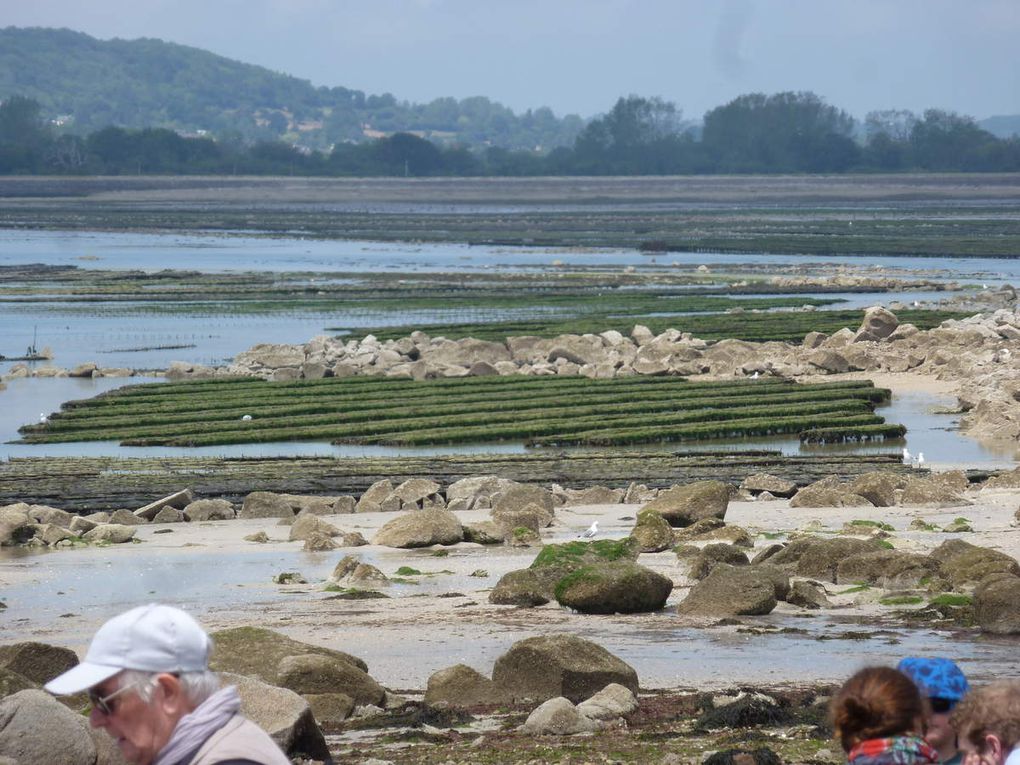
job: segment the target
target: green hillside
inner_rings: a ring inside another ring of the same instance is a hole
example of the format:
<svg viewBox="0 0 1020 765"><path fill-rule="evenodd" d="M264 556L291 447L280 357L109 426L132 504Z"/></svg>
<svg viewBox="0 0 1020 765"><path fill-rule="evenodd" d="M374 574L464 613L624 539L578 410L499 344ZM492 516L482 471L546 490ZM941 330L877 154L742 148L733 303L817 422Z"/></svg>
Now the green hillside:
<svg viewBox="0 0 1020 765"><path fill-rule="evenodd" d="M571 144L584 123L578 116L556 117L547 107L519 114L482 96L465 99L441 98L427 104L400 102L389 94L371 95L341 87L314 87L310 82L193 48L152 39L102 41L72 30L8 27L0 31L0 99L19 94L40 102L45 118L57 121L65 130L82 135L112 125L134 128L159 127L224 136L234 134L249 140L280 138L318 149L343 140L359 142L382 133L413 131L436 142L535 149Z"/></svg>

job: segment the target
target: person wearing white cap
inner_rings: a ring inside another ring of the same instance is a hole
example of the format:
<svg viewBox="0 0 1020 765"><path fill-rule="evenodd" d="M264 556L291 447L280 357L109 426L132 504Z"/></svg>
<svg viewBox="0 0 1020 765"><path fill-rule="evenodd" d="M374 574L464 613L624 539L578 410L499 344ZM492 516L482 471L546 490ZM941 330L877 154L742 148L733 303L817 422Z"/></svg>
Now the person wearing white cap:
<svg viewBox="0 0 1020 765"><path fill-rule="evenodd" d="M239 714L240 698L234 686L219 689L219 678L207 668L212 641L200 625L184 611L165 605L152 604L138 607L110 619L96 633L83 662L44 685L55 696L87 692L92 705L89 723L110 733L127 761L136 765L289 765L290 761L262 729Z"/></svg>

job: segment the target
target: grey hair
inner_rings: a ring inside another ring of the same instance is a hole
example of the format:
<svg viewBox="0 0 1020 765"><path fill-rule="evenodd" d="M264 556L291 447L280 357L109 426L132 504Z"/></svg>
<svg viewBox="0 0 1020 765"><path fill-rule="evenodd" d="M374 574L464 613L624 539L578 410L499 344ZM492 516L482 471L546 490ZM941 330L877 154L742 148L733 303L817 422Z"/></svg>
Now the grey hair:
<svg viewBox="0 0 1020 765"><path fill-rule="evenodd" d="M182 689L189 701L196 705L201 704L218 690L220 686L220 681L217 673L207 670L177 673ZM134 685L137 695L146 703L151 703L157 683L156 679L159 674L167 674L138 670L127 669L120 674L118 689Z"/></svg>

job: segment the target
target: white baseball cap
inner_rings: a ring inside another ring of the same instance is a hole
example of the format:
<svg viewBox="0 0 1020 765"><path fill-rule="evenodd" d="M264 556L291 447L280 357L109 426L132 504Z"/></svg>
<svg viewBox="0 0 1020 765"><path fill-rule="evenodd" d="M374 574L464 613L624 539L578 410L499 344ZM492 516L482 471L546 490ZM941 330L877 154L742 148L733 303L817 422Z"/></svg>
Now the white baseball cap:
<svg viewBox="0 0 1020 765"><path fill-rule="evenodd" d="M207 670L211 640L194 618L177 608L158 604L151 604L132 609L109 620L98 630L91 643L84 661L44 685L48 692L58 695L74 694L90 688L127 669L155 672L175 673Z"/></svg>

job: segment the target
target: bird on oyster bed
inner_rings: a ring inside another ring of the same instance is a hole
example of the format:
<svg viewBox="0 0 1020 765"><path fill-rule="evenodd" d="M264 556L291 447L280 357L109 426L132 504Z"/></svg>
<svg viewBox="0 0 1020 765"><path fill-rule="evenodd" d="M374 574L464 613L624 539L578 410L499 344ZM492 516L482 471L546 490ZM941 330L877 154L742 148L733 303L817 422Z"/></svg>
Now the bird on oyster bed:
<svg viewBox="0 0 1020 765"><path fill-rule="evenodd" d="M598 521L594 521L591 526L579 535L580 538L588 539L593 538L597 535L598 531Z"/></svg>

